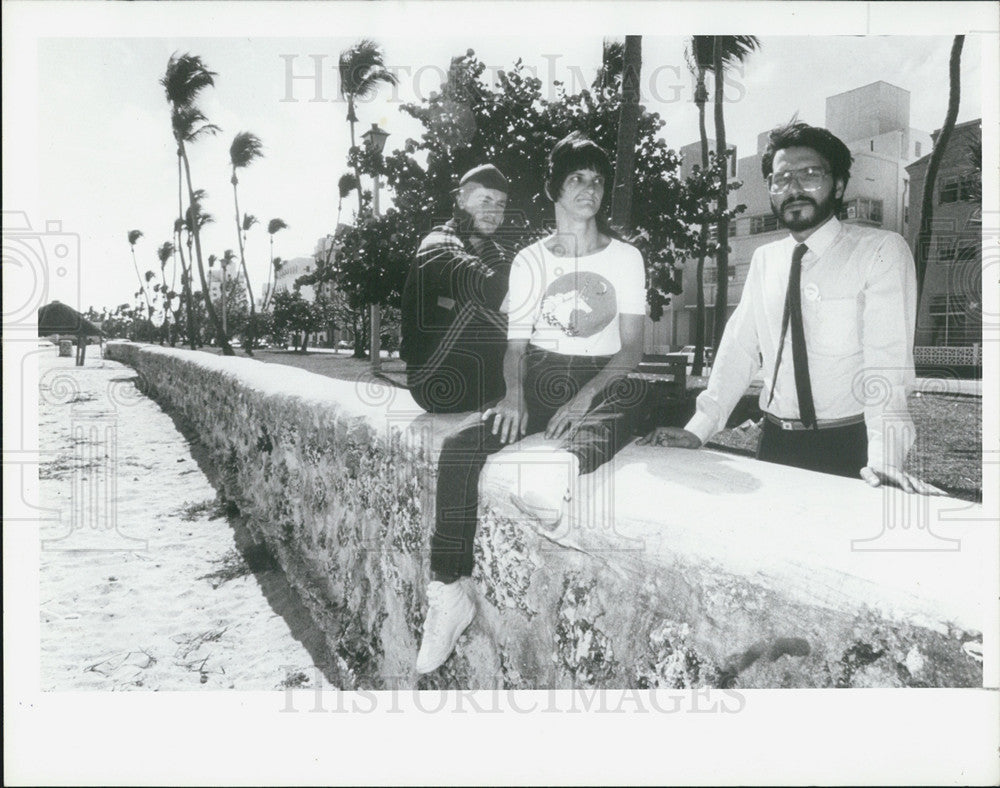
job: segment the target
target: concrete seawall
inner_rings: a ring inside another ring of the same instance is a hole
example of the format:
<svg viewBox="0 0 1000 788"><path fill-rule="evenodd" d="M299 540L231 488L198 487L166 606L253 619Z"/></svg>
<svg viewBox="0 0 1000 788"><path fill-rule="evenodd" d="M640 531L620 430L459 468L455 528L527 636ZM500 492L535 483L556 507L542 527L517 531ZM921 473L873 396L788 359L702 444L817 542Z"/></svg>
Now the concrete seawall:
<svg viewBox="0 0 1000 788"><path fill-rule="evenodd" d="M378 381L348 382L247 359L125 343L109 343L106 356L136 368L144 391L190 423L221 470L222 495L239 507L256 536L273 553L337 655L336 674L343 688L756 687L982 686L982 665L966 652L996 612L983 590L995 575L996 532L977 505L946 498L925 498L715 452L628 446L608 465L586 478L579 510L560 534L544 536L510 504L510 493L533 464L545 461L545 442L531 439L490 459L482 480L476 579L480 613L453 656L438 672L419 679L412 671L425 607L436 456L442 439L462 418L422 414L406 391Z"/></svg>

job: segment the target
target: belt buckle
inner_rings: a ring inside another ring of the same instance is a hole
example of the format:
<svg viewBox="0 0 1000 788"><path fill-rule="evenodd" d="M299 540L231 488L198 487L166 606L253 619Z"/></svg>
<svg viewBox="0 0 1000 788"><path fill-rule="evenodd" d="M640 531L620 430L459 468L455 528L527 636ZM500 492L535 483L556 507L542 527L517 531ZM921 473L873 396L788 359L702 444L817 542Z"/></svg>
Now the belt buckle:
<svg viewBox="0 0 1000 788"><path fill-rule="evenodd" d="M793 421L787 420L780 420L780 424L782 429L788 431L794 430L794 425Z"/></svg>

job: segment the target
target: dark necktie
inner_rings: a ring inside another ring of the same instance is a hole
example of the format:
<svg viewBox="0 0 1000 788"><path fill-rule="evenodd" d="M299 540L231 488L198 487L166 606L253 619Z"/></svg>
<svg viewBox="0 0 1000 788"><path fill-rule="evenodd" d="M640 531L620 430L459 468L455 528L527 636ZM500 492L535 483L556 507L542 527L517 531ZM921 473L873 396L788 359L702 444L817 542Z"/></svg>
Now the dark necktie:
<svg viewBox="0 0 1000 788"><path fill-rule="evenodd" d="M808 361L801 307L801 264L808 247L804 244L797 244L793 253L782 322L782 326L769 401L773 399L777 377L789 324L791 328L793 363L797 397L799 405L800 419L806 426L816 428L816 418L808 367Z"/></svg>

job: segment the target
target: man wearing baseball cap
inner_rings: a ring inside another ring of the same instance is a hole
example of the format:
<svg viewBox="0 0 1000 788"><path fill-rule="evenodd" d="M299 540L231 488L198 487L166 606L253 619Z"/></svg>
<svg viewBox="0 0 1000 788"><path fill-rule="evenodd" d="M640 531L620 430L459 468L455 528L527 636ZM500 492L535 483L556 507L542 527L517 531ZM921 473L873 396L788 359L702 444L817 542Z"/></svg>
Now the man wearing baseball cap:
<svg viewBox="0 0 1000 788"><path fill-rule="evenodd" d="M507 319L499 309L506 294L511 261L509 252L493 239L504 218L508 188L507 178L492 164L483 164L464 173L455 192L454 218L434 228L421 242L402 293L402 336L401 357L407 362L407 383L414 400L427 412L442 413L478 410L504 395L502 364L506 345Z"/></svg>

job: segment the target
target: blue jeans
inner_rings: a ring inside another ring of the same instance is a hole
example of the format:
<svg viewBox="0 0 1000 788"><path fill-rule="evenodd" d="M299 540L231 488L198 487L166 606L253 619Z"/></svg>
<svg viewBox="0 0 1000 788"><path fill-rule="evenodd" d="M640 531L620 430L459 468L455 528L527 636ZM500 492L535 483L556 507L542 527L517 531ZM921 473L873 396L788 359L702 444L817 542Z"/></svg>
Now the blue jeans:
<svg viewBox="0 0 1000 788"><path fill-rule="evenodd" d="M435 529L431 542L431 569L437 578L448 582L471 574L474 564L473 546L478 517L478 488L480 475L487 458L505 446L492 432L493 416L485 421L475 412L453 433L445 439L439 459L435 512ZM612 458L632 437L632 412L642 399L641 383L621 378L597 396L585 420L562 443L560 447L578 456L581 474L589 473ZM572 356L553 353L529 346L524 392L528 419L526 435L542 432L557 410L576 395L608 362L611 357Z"/></svg>

